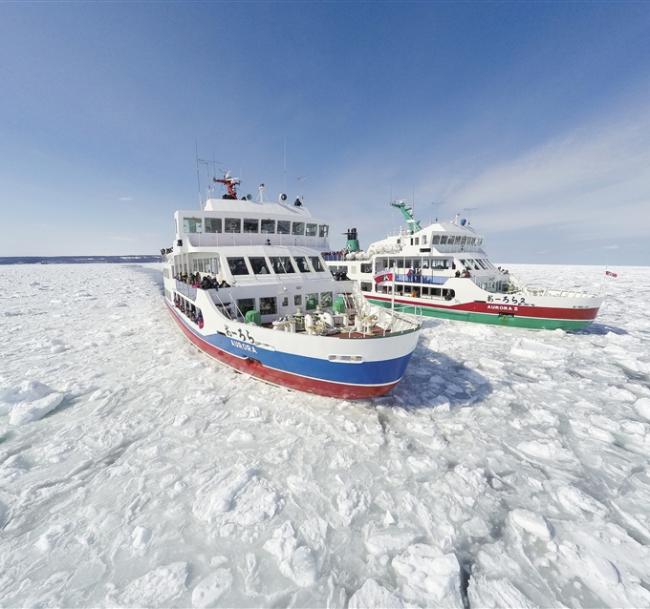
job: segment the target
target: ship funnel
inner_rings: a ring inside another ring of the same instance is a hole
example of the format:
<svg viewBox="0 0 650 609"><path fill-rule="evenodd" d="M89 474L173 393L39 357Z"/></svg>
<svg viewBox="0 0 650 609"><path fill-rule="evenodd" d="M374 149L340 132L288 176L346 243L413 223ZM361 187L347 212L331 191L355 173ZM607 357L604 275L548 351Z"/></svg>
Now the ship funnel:
<svg viewBox="0 0 650 609"><path fill-rule="evenodd" d="M360 245L359 245L357 229L352 227L351 229L347 229L345 233L343 233L347 239L345 249L350 253L356 252L360 251Z"/></svg>

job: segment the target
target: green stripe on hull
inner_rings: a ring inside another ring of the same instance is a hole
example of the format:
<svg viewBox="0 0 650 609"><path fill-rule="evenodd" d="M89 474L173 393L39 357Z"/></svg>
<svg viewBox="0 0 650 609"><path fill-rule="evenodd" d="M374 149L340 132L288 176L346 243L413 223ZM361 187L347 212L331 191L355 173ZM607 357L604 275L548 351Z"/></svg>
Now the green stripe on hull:
<svg viewBox="0 0 650 609"><path fill-rule="evenodd" d="M395 303L395 310L404 313L452 320L505 326L510 327L520 327L534 329L561 329L571 331L580 330L591 324L592 320L570 320L534 318L471 312L420 306ZM369 298L371 303L387 308L391 308L391 302Z"/></svg>

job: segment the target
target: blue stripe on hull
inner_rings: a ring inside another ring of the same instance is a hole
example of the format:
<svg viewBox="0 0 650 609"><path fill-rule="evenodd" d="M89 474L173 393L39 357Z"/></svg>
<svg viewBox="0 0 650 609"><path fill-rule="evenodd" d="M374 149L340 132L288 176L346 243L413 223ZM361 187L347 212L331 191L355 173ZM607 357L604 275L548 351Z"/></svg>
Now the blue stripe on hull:
<svg viewBox="0 0 650 609"><path fill-rule="evenodd" d="M272 351L231 338L219 333L205 336L199 333L180 316L177 317L198 337L216 347L237 357L254 359L271 368L306 377L332 382L354 385L382 385L397 382L404 374L412 353L398 358L387 360L357 363L333 362L327 360L277 351ZM375 339L372 343L378 346L381 339ZM332 338L332 342L345 339Z"/></svg>

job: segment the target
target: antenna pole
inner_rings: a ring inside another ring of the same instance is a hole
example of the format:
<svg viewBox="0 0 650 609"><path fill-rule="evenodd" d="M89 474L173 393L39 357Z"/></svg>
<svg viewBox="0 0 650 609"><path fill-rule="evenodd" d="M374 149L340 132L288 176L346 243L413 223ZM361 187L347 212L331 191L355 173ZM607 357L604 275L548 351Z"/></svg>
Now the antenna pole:
<svg viewBox="0 0 650 609"><path fill-rule="evenodd" d="M284 136L283 143L283 161L284 183L284 191L286 194L287 190L287 171L286 150L286 136Z"/></svg>
<svg viewBox="0 0 650 609"><path fill-rule="evenodd" d="M412 186L412 209L413 215L415 218L415 201L414 186Z"/></svg>
<svg viewBox="0 0 650 609"><path fill-rule="evenodd" d="M199 203L199 209L202 210L202 200L200 182L199 164L198 151L198 142L199 141L195 140L195 157L196 163L197 183Z"/></svg>

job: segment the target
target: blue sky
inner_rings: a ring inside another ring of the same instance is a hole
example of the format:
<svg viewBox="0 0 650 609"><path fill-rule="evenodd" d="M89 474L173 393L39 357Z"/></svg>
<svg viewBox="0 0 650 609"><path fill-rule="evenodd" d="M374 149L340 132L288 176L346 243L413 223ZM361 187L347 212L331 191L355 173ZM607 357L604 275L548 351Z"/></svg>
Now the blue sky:
<svg viewBox="0 0 650 609"><path fill-rule="evenodd" d="M420 219L451 218L460 209L487 239L487 251L497 261L650 264L650 5L643 3L249 3L1 3L0 10L0 212L4 230L0 256L35 255L154 253L171 242L173 210L196 207L195 141L203 158L214 158L243 178L243 192L255 192L258 182L266 182L268 195L303 192L311 211L329 220L336 234L356 225L364 245L398 228L402 218L387 206L390 196L413 199ZM283 147L286 140L287 174L283 173ZM334 248L344 242L335 235Z"/></svg>

